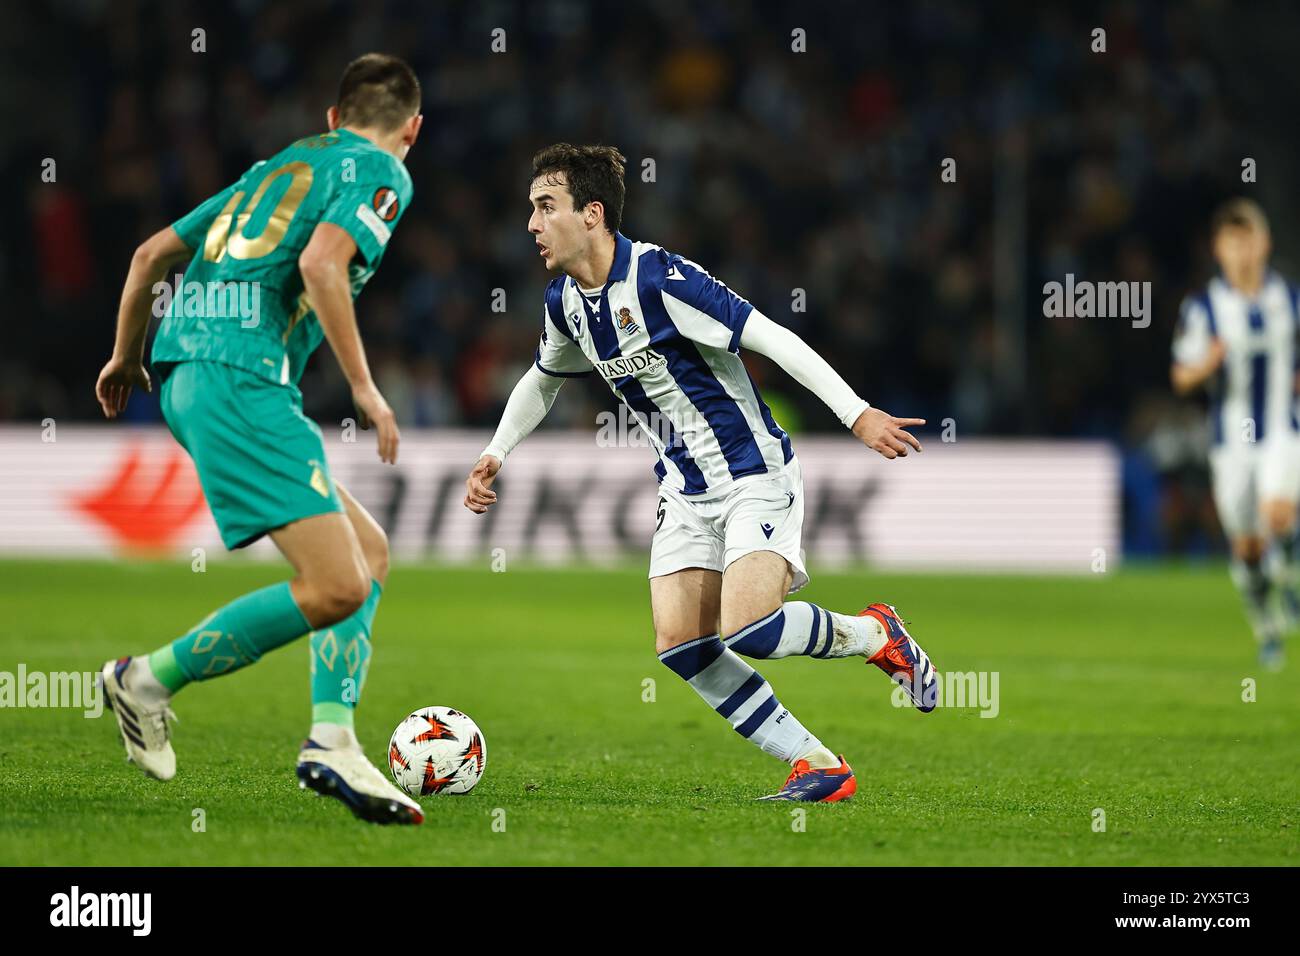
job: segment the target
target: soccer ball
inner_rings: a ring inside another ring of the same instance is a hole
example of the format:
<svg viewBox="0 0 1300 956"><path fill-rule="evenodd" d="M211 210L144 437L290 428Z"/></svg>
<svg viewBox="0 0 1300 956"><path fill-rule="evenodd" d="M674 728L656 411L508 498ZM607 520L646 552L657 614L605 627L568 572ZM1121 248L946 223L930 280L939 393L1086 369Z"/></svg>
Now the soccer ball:
<svg viewBox="0 0 1300 956"><path fill-rule="evenodd" d="M390 739L389 766L396 785L412 797L436 794L467 794L480 780L485 769L487 756L485 739L478 726L468 715L448 707L432 706L415 711L399 724Z"/></svg>

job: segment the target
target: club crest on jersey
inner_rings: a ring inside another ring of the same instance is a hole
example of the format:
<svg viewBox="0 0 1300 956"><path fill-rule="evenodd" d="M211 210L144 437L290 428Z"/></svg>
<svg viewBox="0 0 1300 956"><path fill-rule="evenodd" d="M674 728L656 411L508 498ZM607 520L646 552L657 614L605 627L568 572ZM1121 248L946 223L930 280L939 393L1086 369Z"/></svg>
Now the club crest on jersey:
<svg viewBox="0 0 1300 956"><path fill-rule="evenodd" d="M397 194L393 189L386 187L378 188L372 198L372 207L379 217L386 222L394 221L398 213L400 204Z"/></svg>
<svg viewBox="0 0 1300 956"><path fill-rule="evenodd" d="M636 376L653 373L666 366L666 359L650 348L633 354L595 363L595 369L607 380L613 380L629 376Z"/></svg>
<svg viewBox="0 0 1300 956"><path fill-rule="evenodd" d="M616 321L619 330L629 335L639 333L639 327L627 307L623 307L618 310Z"/></svg>

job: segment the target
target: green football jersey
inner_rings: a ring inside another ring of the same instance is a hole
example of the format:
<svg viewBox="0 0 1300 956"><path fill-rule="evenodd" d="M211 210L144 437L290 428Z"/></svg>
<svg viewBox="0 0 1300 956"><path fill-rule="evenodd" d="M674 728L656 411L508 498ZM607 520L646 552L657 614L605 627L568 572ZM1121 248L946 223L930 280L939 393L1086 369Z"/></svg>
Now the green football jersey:
<svg viewBox="0 0 1300 956"><path fill-rule="evenodd" d="M236 182L172 225L194 254L180 286L169 276L171 299L156 336L151 361L168 369L171 363L197 359L219 361L254 372L280 384L297 384L308 358L324 335L305 292L297 261L318 223L330 222L344 229L355 241L359 252L348 268L354 298L378 267L394 226L411 201L412 182L403 162L362 136L342 129L298 140L268 160L256 163Z"/></svg>

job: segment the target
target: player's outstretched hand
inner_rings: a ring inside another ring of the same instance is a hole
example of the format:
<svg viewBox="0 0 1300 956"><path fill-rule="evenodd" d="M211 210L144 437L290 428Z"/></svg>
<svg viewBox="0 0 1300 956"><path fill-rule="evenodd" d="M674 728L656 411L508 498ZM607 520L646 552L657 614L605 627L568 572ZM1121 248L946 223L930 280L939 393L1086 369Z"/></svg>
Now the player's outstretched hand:
<svg viewBox="0 0 1300 956"><path fill-rule="evenodd" d="M904 430L905 426L924 425L926 420L917 418L896 418L879 408L867 408L856 420L852 429L854 435L867 446L889 459L907 456L909 446L918 452L922 452L922 446L916 438Z"/></svg>
<svg viewBox="0 0 1300 956"><path fill-rule="evenodd" d="M466 479L467 493L464 504L468 509L477 514L484 514L490 505L495 504L497 497L496 493L490 489L501 466L501 461L494 456L484 455L478 461Z"/></svg>
<svg viewBox="0 0 1300 956"><path fill-rule="evenodd" d="M149 374L141 362L122 359L114 355L104 367L99 376L96 387L96 396L107 419L112 419L125 409L132 389L135 385L144 388L147 392L151 391L151 382Z"/></svg>
<svg viewBox="0 0 1300 956"><path fill-rule="evenodd" d="M378 454L382 461L392 464L396 462L400 435L393 411L373 383L367 385L355 387L351 393L358 416L358 425L367 430L373 426L378 430Z"/></svg>

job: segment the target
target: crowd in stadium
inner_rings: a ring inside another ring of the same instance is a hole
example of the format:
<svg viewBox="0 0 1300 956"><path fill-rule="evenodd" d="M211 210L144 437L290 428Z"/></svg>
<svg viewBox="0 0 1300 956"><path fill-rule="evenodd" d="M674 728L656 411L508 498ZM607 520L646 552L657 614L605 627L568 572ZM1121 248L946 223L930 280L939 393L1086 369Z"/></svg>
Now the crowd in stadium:
<svg viewBox="0 0 1300 956"><path fill-rule="evenodd" d="M836 31L833 14L797 3L692 5L692 17L674 17L673 5L579 5L553 0L537 4L473 4L430 18L409 4L305 3L283 9L113 6L65 46L76 53L76 97L28 103L32 121L0 156L11 212L0 234L0 275L10 312L0 353L0 420L94 419L93 379L109 351L119 289L134 245L296 137L321 130L340 66L362 48L382 48L410 59L423 82L425 129L409 159L416 195L357 311L379 385L406 426L491 426L536 345L546 273L525 230L531 152L555 140L614 143L629 157L624 232L693 258L828 357L863 396L894 413L955 420L961 433L1103 437L1138 444L1164 424L1169 339L1181 295L1210 269L1200 247L1209 208L1233 187L1232 107L1179 8L1113 8L1099 53L1088 14L1010 6L995 10L951 0L883 8L874 31ZM1153 283L1153 325L1042 317L1041 284L1066 274ZM752 372L791 431L840 427L812 396L759 359ZM323 348L302 382L307 412L326 422L352 413L344 382ZM549 425L589 427L612 399L598 382L567 388ZM156 401L137 395L128 417L156 419ZM998 322L1003 302L1018 302L1024 322ZM168 29L144 31L144 16L162 17ZM39 176L45 158L56 160L54 183ZM986 55L989 35L1005 36L995 58ZM944 159L955 159L955 182L941 176Z"/></svg>

